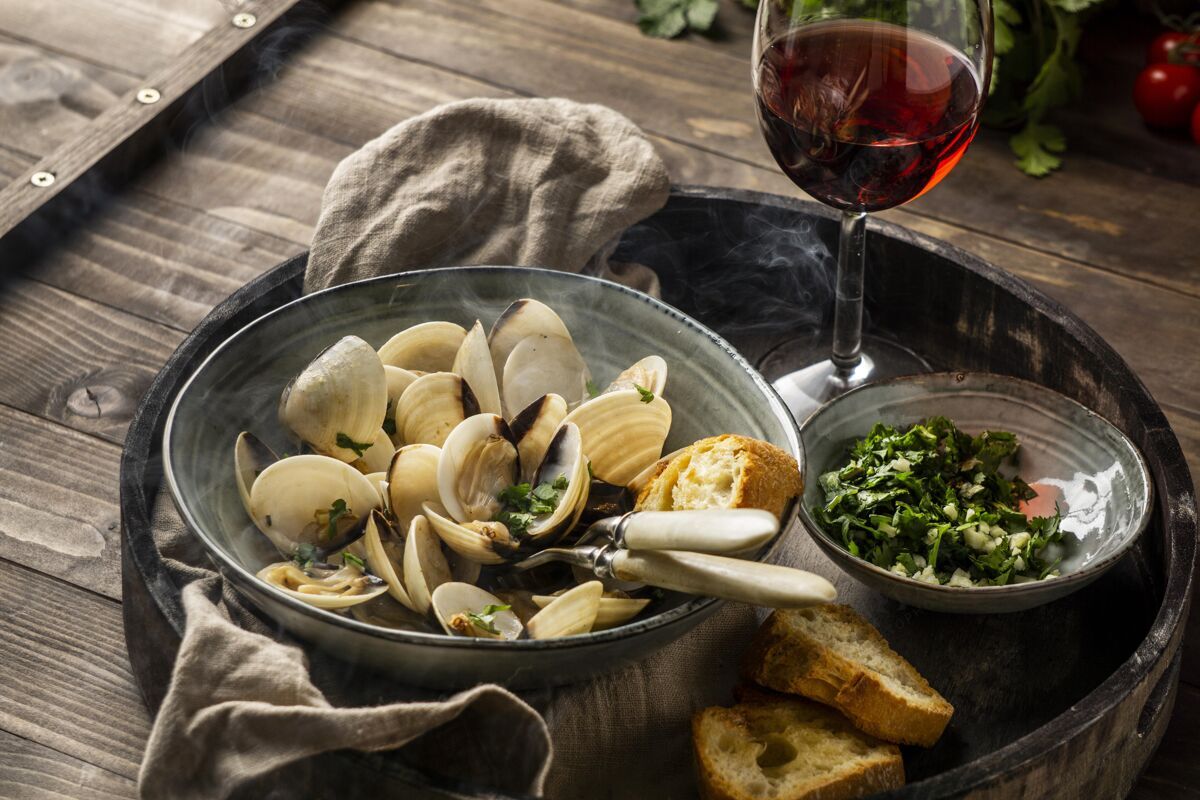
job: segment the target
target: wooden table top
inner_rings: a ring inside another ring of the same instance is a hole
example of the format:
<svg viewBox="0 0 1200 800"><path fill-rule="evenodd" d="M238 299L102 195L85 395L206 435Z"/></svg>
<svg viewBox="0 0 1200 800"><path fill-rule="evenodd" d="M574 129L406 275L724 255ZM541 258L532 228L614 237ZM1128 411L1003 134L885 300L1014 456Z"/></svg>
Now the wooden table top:
<svg viewBox="0 0 1200 800"><path fill-rule="evenodd" d="M326 179L340 159L399 121L447 101L476 96L562 96L614 106L645 128L677 180L796 194L759 140L749 85L749 15L723 1L721 36L662 42L640 36L631 0L361 0L347 3L306 46L279 65L278 77L236 101L116 196L98 199L99 212L56 236L36 262L3 265L0 298L0 697L0 797L131 798L150 724L129 670L121 619L117 474L122 438L139 399L164 360L211 307L248 280L308 246ZM1163 407L1194 466L1200 460L1200 151L1186 141L1155 136L1143 128L1128 98L1142 56L1135 23L1115 18L1084 37L1089 73L1084 101L1061 116L1071 145L1064 171L1040 182L1015 171L1003 134L984 130L958 169L933 192L882 217L958 245L1028 280L1085 319L1129 361ZM215 25L226 25L234 4L216 0L0 0L0 176L9 180L85 127L91 119ZM1134 790L1135 798L1200 796L1200 625L1191 624L1176 710L1164 742Z"/></svg>

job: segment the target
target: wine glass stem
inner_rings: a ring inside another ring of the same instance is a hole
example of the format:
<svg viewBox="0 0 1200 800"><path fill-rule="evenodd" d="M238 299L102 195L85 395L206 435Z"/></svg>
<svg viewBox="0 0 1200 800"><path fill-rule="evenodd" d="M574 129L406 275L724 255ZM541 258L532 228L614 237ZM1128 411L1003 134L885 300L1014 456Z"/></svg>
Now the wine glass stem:
<svg viewBox="0 0 1200 800"><path fill-rule="evenodd" d="M861 362L861 354L865 255L866 212L842 211L839 241L833 343L831 360L840 372L849 373Z"/></svg>

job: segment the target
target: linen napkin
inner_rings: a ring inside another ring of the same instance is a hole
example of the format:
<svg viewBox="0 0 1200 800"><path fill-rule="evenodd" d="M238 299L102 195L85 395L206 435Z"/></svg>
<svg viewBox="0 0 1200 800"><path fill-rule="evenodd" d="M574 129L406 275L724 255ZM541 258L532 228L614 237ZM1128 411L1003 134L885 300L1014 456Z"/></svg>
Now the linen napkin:
<svg viewBox="0 0 1200 800"><path fill-rule="evenodd" d="M482 686L447 697L398 685L393 680L330 668L331 658L306 653L250 610L212 567L193 535L187 532L166 492L159 492L155 512L155 538L174 581L183 588L187 625L171 683L151 735L138 780L142 798L215 798L268 795L255 787L269 776L274 797L317 797L310 784L287 782L313 755L346 749L379 751L397 748L429 772L451 776L483 791L558 798L693 797L688 718L699 707L728 701L739 655L759 621L755 609L728 604L693 632L647 659L582 684L516 695L497 686ZM607 257L623 229L664 205L669 188L668 174L649 142L630 121L608 108L557 100L475 100L451 104L397 126L339 164L326 190L305 281L307 291L406 268L482 263L534 265L602 274L653 290L653 274L635 265L608 265ZM801 538L785 536L785 550Z"/></svg>

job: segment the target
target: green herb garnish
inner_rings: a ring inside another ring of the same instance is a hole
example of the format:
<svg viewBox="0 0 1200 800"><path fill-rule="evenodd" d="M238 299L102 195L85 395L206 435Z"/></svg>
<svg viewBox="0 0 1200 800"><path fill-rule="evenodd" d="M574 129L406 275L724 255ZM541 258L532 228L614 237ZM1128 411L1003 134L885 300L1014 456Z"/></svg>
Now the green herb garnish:
<svg viewBox="0 0 1200 800"><path fill-rule="evenodd" d="M654 393L638 384L634 384L634 388L638 391L642 403L649 403L653 401L655 397Z"/></svg>
<svg viewBox="0 0 1200 800"><path fill-rule="evenodd" d="M336 445L340 448L349 449L355 452L357 456L362 457L366 450L373 446L373 443L364 443L355 441L345 433L339 432L336 437Z"/></svg>
<svg viewBox="0 0 1200 800"><path fill-rule="evenodd" d="M594 380L588 379L586 382L586 390L590 398L594 398L600 395L600 391Z"/></svg>
<svg viewBox="0 0 1200 800"><path fill-rule="evenodd" d="M560 475L553 481L544 481L534 486L527 482L514 485L503 490L496 496L504 505L493 519L504 524L513 536L519 538L525 535L537 516L553 513L562 499L562 495L569 485L569 481L565 475Z"/></svg>
<svg viewBox="0 0 1200 800"><path fill-rule="evenodd" d="M363 571L366 572L366 565L363 559L349 551L343 551L342 554L343 564L348 565L353 564Z"/></svg>
<svg viewBox="0 0 1200 800"><path fill-rule="evenodd" d="M1057 561L1044 552L1048 545L1062 541L1061 515L1027 518L1018 508L1021 501L1032 499L1037 493L1018 477L1006 478L999 470L1001 463L1016 456L1020 444L1013 433L990 430L972 438L944 417L932 417L903 431L878 423L867 436L851 445L848 463L818 477L825 501L811 510L818 523L851 553L881 567L925 582L958 585L1003 585L1019 580L1038 580L1054 574Z"/></svg>
<svg viewBox="0 0 1200 800"><path fill-rule="evenodd" d="M511 610L511 605L488 604L478 614L471 612L466 612L465 616L473 626L492 634L498 635L499 632L495 625L494 619L497 613Z"/></svg>
<svg viewBox="0 0 1200 800"><path fill-rule="evenodd" d="M316 559L317 552L315 547L309 543L301 543L297 547L292 559L301 569L307 571Z"/></svg>
<svg viewBox="0 0 1200 800"><path fill-rule="evenodd" d="M331 540L337 535L337 523L339 519L350 512L345 500L339 498L334 501L327 512L318 512L318 517L323 513L328 515L326 526L323 537Z"/></svg>

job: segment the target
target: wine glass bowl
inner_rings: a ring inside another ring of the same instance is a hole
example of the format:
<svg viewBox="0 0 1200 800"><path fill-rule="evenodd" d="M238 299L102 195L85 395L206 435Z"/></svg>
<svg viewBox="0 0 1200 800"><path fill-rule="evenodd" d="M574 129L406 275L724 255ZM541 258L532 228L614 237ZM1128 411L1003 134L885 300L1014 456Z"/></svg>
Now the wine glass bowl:
<svg viewBox="0 0 1200 800"><path fill-rule="evenodd" d="M896 344L869 340L865 354L861 329L866 213L900 206L929 190L955 168L974 136L991 69L991 0L761 0L756 24L753 77L760 126L766 143L783 172L815 199L842 212L832 356L824 360L815 355L813 342L791 342L774 353L767 372L799 421L829 398L869 381L929 369L920 358ZM780 375L781 365L806 365L804 369Z"/></svg>

